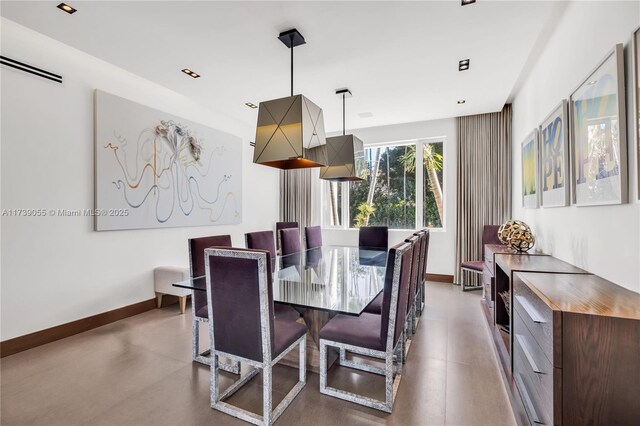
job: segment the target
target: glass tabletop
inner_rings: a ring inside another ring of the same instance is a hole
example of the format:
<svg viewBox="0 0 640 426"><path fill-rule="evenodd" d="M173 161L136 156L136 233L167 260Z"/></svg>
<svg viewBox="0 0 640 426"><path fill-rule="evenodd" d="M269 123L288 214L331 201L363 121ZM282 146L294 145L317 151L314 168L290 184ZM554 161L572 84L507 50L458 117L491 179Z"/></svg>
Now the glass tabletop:
<svg viewBox="0 0 640 426"><path fill-rule="evenodd" d="M273 275L273 296L275 302L296 306L331 311L353 315L360 315L363 310L383 289L387 256L387 250L363 248L348 246L324 246L299 253L276 257ZM202 291L206 290L206 276L174 283L173 286Z"/></svg>

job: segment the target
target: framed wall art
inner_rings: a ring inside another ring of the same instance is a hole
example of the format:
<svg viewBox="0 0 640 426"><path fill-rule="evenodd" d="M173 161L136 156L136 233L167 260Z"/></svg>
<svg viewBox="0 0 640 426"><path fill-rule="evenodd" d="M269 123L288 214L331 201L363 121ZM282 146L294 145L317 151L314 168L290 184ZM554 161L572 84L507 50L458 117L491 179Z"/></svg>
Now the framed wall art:
<svg viewBox="0 0 640 426"><path fill-rule="evenodd" d="M633 115L636 145L637 161L636 165L637 181L637 193L639 201L640 199L640 26L632 34L631 40L633 79L632 85L633 101Z"/></svg>
<svg viewBox="0 0 640 426"><path fill-rule="evenodd" d="M95 90L95 206L97 210L95 227L97 231L110 230L231 224L241 223L242 203L242 147L240 138L104 92Z"/></svg>
<svg viewBox="0 0 640 426"><path fill-rule="evenodd" d="M564 99L542 122L539 129L540 161L540 203L542 207L559 207L568 206L570 199L569 180L569 147L568 114L568 102Z"/></svg>
<svg viewBox="0 0 640 426"><path fill-rule="evenodd" d="M539 204L538 159L538 132L534 129L522 143L522 175L523 205L524 208L538 208Z"/></svg>
<svg viewBox="0 0 640 426"><path fill-rule="evenodd" d="M624 79L623 44L617 44L570 96L570 107L572 124L571 133L572 163L572 182L575 205L581 206L619 204L627 202L627 146Z"/></svg>

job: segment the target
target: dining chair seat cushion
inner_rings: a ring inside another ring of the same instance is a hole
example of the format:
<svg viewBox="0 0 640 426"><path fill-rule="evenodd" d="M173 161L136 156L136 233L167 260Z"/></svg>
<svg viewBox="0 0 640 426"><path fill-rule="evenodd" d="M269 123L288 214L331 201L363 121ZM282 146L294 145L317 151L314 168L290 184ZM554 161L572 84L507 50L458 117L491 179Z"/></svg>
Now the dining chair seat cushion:
<svg viewBox="0 0 640 426"><path fill-rule="evenodd" d="M283 319L277 319L274 322L274 331L275 335L274 352L271 357L275 358L283 352L297 340L307 333L307 329L306 325L294 321Z"/></svg>
<svg viewBox="0 0 640 426"><path fill-rule="evenodd" d="M376 314L380 315L382 311L382 307L383 295L381 292L364 310L365 313L369 313Z"/></svg>
<svg viewBox="0 0 640 426"><path fill-rule="evenodd" d="M320 332L320 338L331 341L381 351L385 349L384 345L380 338L381 332L381 315L367 313L363 313L359 316L343 315L339 314L333 318L324 326Z"/></svg>
<svg viewBox="0 0 640 426"><path fill-rule="evenodd" d="M300 317L300 313L288 305L274 304L274 314L276 319L295 320ZM199 309L196 313L196 317L208 319L208 309L207 304Z"/></svg>
<svg viewBox="0 0 640 426"><path fill-rule="evenodd" d="M481 261L467 261L461 263L461 268L467 269L475 271L482 272L483 270L483 262Z"/></svg>
<svg viewBox="0 0 640 426"><path fill-rule="evenodd" d="M300 313L291 307L290 306L274 303L274 311L275 319L279 319L295 321L300 317Z"/></svg>

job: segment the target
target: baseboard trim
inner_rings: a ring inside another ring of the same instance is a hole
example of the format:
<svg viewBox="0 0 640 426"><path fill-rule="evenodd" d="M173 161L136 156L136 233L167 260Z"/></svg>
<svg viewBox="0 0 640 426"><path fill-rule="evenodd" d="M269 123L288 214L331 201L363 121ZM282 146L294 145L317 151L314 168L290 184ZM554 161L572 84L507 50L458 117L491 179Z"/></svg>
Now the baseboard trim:
<svg viewBox="0 0 640 426"><path fill-rule="evenodd" d="M425 278L428 281L430 281L448 283L454 283L453 279L454 279L453 275L440 274L426 273Z"/></svg>
<svg viewBox="0 0 640 426"><path fill-rule="evenodd" d="M0 342L0 357L5 357L14 354L42 345L80 333L132 316L151 310L156 308L156 299L154 298L88 317L39 331ZM163 306L172 302L163 300Z"/></svg>

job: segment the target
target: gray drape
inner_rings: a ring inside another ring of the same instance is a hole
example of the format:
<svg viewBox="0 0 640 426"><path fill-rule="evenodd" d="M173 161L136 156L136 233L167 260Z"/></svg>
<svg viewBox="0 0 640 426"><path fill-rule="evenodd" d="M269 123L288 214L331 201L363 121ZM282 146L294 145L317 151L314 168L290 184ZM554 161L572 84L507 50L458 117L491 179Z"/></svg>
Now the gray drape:
<svg viewBox="0 0 640 426"><path fill-rule="evenodd" d="M454 282L469 285L480 285L479 275L466 272L461 277L460 263L469 260L482 260L482 233L484 225L498 225L509 219L511 214L511 154L512 150L511 133L512 114L511 105L506 105L501 112L462 117L457 118L457 169L458 173L456 215L456 269Z"/></svg>
<svg viewBox="0 0 640 426"><path fill-rule="evenodd" d="M306 226L311 226L313 223L313 171L312 169L294 169L280 171L280 204L279 215L281 221L293 221L298 222L301 230Z"/></svg>

